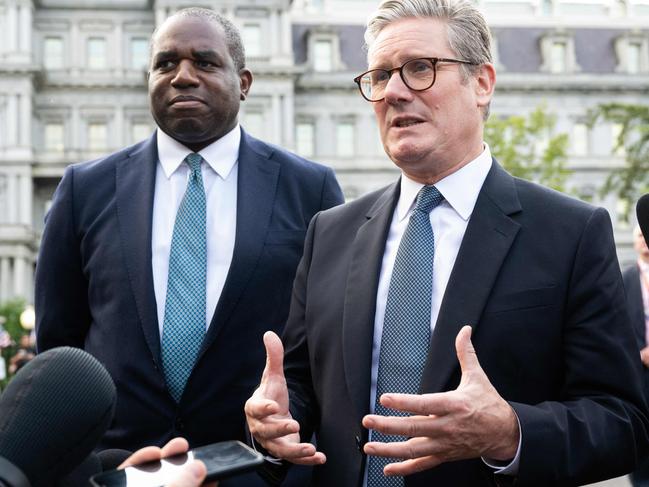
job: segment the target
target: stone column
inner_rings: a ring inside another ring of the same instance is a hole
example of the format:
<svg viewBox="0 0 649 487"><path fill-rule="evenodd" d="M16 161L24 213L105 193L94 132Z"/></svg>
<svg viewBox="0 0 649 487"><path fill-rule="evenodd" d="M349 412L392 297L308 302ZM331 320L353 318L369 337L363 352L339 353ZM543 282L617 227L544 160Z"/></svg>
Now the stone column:
<svg viewBox="0 0 649 487"><path fill-rule="evenodd" d="M18 10L16 5L12 3L8 3L6 6L6 21L5 25L6 31L5 35L6 43L6 52L11 53L15 53L18 48Z"/></svg>
<svg viewBox="0 0 649 487"><path fill-rule="evenodd" d="M32 111L32 100L29 92L20 94L20 108L19 112L20 124L19 145L22 147L27 148L31 147L31 133Z"/></svg>
<svg viewBox="0 0 649 487"><path fill-rule="evenodd" d="M20 223L28 226L32 226L32 216L33 194L33 186L29 165L26 172L26 173L19 175L20 201L19 213L20 217Z"/></svg>
<svg viewBox="0 0 649 487"><path fill-rule="evenodd" d="M0 260L0 300L5 301L10 298L11 290L11 270L10 261L9 257L2 257Z"/></svg>
<svg viewBox="0 0 649 487"><path fill-rule="evenodd" d="M32 19L33 13L31 4L24 4L20 6L20 50L28 56L27 61L31 60L32 52Z"/></svg>
<svg viewBox="0 0 649 487"><path fill-rule="evenodd" d="M25 297L26 293L26 274L27 268L25 259L22 257L15 257L14 260L13 287L15 297L16 296Z"/></svg>
<svg viewBox="0 0 649 487"><path fill-rule="evenodd" d="M273 122L273 130L272 134L268 134L271 138L271 142L282 146L282 115L280 95L276 94L272 96L271 105L271 114Z"/></svg>
<svg viewBox="0 0 649 487"><path fill-rule="evenodd" d="M19 200L18 196L17 179L15 173L11 172L7 174L7 223L12 224L17 223L18 219L18 213L17 204Z"/></svg>
<svg viewBox="0 0 649 487"><path fill-rule="evenodd" d="M7 142L6 146L10 148L15 148L18 144L18 129L19 125L18 106L18 96L15 94L9 94L7 98L7 115L6 119L7 125L6 124L7 134Z"/></svg>

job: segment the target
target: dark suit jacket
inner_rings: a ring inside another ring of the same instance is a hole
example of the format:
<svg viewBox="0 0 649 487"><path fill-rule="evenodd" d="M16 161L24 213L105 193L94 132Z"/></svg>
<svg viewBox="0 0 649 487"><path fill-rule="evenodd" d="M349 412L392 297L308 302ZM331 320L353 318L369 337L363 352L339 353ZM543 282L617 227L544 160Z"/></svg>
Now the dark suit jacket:
<svg viewBox="0 0 649 487"><path fill-rule="evenodd" d="M643 349L646 345L645 317L642 293L639 266L636 264L626 268L622 274L626 293L627 307L628 311L636 336L638 350ZM645 398L649 399L649 369L643 367L644 388Z"/></svg>
<svg viewBox="0 0 649 487"><path fill-rule="evenodd" d="M482 366L498 392L511 403L521 422L522 442L517 481L519 485L556 485L586 483L633 470L637 457L646 451L648 422L640 388L640 362L625 308L624 293L608 213L529 182L513 178L494 162L478 197L445 292L422 379L421 393L456 389L461 377L453 340L465 323L474 326L473 342ZM360 450L368 435L360 420L369 411L371 352L377 288L386 238L400 187L396 184L317 215L311 222L297 275L284 340L286 349L285 366L293 416L300 422L304 439L316 432L318 449L326 453L327 463L314 469L315 486L360 487L366 460ZM478 486L513 479L496 478L480 459L443 464L437 468L406 478L406 486Z"/></svg>
<svg viewBox="0 0 649 487"><path fill-rule="evenodd" d="M168 394L161 365L159 332L151 264L151 233L155 172L158 159L156 136L97 161L69 166L56 192L43 235L36 277L37 339L39 352L62 344L86 349L106 366L116 384L118 397L115 418L99 448L123 448L132 450L150 444L162 444L174 436L183 435L193 446L229 439L245 439L243 405L257 385L266 359L261 335L267 329L281 330L286 320L295 270L301 256L306 228L314 213L341 203L342 195L332 170L308 161L242 133L239 155L236 238L229 274L200 353L179 405Z"/></svg>

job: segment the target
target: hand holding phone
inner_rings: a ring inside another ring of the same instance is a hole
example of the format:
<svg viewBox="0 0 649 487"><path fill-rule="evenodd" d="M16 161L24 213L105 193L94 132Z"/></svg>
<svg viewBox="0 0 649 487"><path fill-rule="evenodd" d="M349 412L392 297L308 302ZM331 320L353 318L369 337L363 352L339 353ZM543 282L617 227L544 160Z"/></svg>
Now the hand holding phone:
<svg viewBox="0 0 649 487"><path fill-rule="evenodd" d="M126 468L96 475L91 480L96 487L198 487L203 481L216 480L254 469L263 463L263 456L240 442L236 441L229 441L217 443L194 449L186 453L182 453L160 459L160 455L186 450L186 441L181 439L183 443L173 443L176 439L161 449L150 447L139 451L125 462ZM135 465L131 464L135 462L146 461ZM201 481L200 477L204 472L205 476ZM206 472L202 471L202 466L206 468ZM150 461L153 457L159 460Z"/></svg>
<svg viewBox="0 0 649 487"><path fill-rule="evenodd" d="M143 448L135 452L118 467L118 469L123 469L130 466L156 461L168 457L185 453L189 450L189 445L186 439L178 437L171 440L161 448L152 446ZM198 487L202 486L207 474L205 464L199 460L196 460L183 467L180 473L169 483L164 487ZM206 487L218 487L218 483L214 482L209 484L205 484Z"/></svg>

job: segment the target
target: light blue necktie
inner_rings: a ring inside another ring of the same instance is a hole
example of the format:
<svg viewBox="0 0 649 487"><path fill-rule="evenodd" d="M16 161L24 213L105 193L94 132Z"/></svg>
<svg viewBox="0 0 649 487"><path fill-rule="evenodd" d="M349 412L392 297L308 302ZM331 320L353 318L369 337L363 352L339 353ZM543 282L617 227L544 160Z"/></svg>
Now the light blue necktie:
<svg viewBox="0 0 649 487"><path fill-rule="evenodd" d="M434 249L434 238L429 214L444 198L435 186L424 186L418 193L416 204L398 249L388 292L380 349L375 408L375 414L389 416L407 416L406 413L385 408L378 402L383 393L392 392L414 394L418 392L430 342L432 285ZM400 460L373 456L369 456L367 487L399 487L404 485L403 477L386 477L383 473L384 465ZM373 430L372 441L388 442L405 441L406 437L384 434Z"/></svg>
<svg viewBox="0 0 649 487"><path fill-rule="evenodd" d="M201 172L202 156L193 152L185 159L191 171L185 194L178 210L175 221L170 252L167 290L162 338L162 362L168 389L175 400L179 402L198 355L206 328L206 277L207 273L206 210L206 201Z"/></svg>

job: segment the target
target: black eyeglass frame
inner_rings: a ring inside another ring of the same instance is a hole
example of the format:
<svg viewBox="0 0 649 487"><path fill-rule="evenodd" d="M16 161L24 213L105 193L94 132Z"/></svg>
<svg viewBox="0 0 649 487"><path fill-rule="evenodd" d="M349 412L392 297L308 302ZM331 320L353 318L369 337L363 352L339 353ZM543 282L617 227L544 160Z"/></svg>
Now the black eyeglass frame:
<svg viewBox="0 0 649 487"><path fill-rule="evenodd" d="M366 100L373 103L381 101L385 98L384 96L378 99L371 99L366 96L361 85L361 78L373 72L380 71L388 73L388 82L395 71L398 71L401 79L406 86L411 90L416 92L428 90L433 86L436 80L437 70L437 64L441 62L453 63L457 63L476 66L478 63L462 60L448 58L426 57L422 57L420 58L414 58L406 61L401 66L388 69L375 68L362 73L353 79L353 80L357 85L362 96ZM403 68L409 63L420 60L425 60L431 62L433 66L433 77L431 83L427 87L418 89L412 88L406 80L403 73Z"/></svg>

